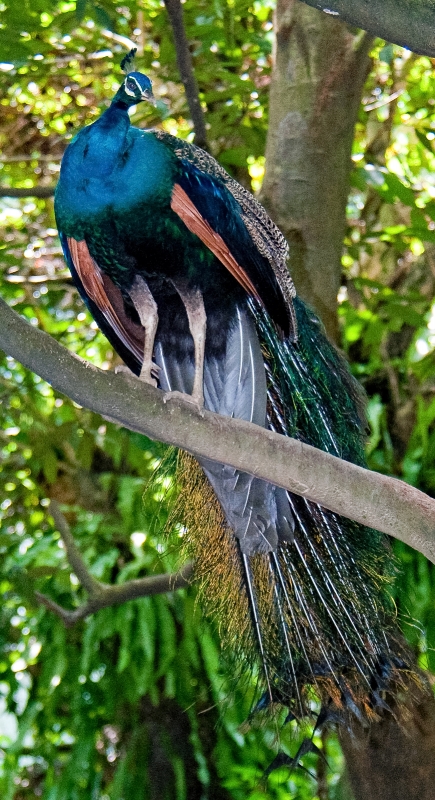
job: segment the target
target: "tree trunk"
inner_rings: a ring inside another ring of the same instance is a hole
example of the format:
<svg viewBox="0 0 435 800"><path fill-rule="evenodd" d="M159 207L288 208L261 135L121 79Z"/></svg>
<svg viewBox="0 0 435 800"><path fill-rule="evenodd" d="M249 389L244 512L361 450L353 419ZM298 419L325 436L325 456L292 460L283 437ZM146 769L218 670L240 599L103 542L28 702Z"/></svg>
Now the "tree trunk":
<svg viewBox="0 0 435 800"><path fill-rule="evenodd" d="M221 785L221 779L217 773L214 755L217 738L218 715L215 708L207 713L195 712L191 715L174 700L170 698L162 698L155 706L146 695L140 700L138 717L130 734L126 772L135 786L143 784L145 793L141 796L135 795L135 800L179 800L183 798L190 800L231 800L231 792ZM129 780L127 776L124 786L125 796L132 800L131 787L129 792ZM194 747L195 738L200 743L202 763L198 759L198 748ZM130 721L124 719L124 725L128 725ZM196 714L196 723L191 723Z"/></svg>
<svg viewBox="0 0 435 800"><path fill-rule="evenodd" d="M352 738L347 735L341 735L341 743L346 760L348 776L356 800L433 800L435 793L435 700L426 697L413 709L412 716L405 730L399 727L392 716L377 724L372 725L369 732L360 729Z"/></svg>
<svg viewBox="0 0 435 800"><path fill-rule="evenodd" d="M266 153L266 172L261 199L288 240L291 248L291 270L298 293L318 311L331 338L338 340L336 305L340 284L342 243L345 227L345 211L349 188L350 160L354 129L363 85L369 70L368 50L371 42L367 35L357 35L342 23L295 0L278 0L275 20L276 42L270 101L270 123Z"/></svg>
<svg viewBox="0 0 435 800"><path fill-rule="evenodd" d="M299 294L314 307L322 319L330 336L338 341L336 301L341 275L341 257L354 128L363 87L369 66L368 51L371 42L367 36L357 34L341 22L296 0L278 0L275 19L276 41L270 100L270 123L266 153L266 172L261 199L290 243L290 268ZM357 730L352 737L342 731L341 740L346 760L348 776L356 800L433 800L435 793L435 699L424 697L412 712L407 730L400 729L391 715L367 730Z"/></svg>

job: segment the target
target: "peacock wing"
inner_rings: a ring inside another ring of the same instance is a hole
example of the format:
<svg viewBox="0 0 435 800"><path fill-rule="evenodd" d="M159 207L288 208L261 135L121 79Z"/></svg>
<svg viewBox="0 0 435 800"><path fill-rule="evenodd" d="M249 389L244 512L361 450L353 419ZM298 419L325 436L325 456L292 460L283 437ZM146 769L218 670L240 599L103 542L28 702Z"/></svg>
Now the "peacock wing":
<svg viewBox="0 0 435 800"><path fill-rule="evenodd" d="M293 306L295 290L286 265L288 247L284 237L255 198L226 172L211 155L195 146L161 131L156 131L155 135L168 146L179 160L178 176L173 189L171 206L191 231L195 233L227 268L249 294L262 304L285 335L296 339L296 322Z"/></svg>
<svg viewBox="0 0 435 800"><path fill-rule="evenodd" d="M126 314L125 307L121 291L106 274L104 274L90 253L85 240L77 240L60 232L60 237L64 255L75 283L81 296L101 330L124 361L135 374L139 374L143 360L144 344L144 330L142 326L136 323Z"/></svg>

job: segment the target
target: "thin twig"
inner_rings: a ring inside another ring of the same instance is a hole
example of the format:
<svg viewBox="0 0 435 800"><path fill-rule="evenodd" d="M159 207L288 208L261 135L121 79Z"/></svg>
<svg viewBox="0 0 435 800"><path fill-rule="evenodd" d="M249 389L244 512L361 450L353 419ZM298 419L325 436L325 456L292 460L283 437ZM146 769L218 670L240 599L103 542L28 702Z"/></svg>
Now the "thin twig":
<svg viewBox="0 0 435 800"><path fill-rule="evenodd" d="M199 97L198 88L194 72L192 60L183 20L183 12L180 0L164 0L172 28L173 32L178 67L183 84L185 89L186 97L195 131L195 144L207 150L207 136L204 116Z"/></svg>
<svg viewBox="0 0 435 800"><path fill-rule="evenodd" d="M365 105L363 107L365 111L369 111L377 109L385 106L393 102L404 92L404 89L401 89L391 94L388 98L385 98L377 102Z"/></svg>
<svg viewBox="0 0 435 800"><path fill-rule="evenodd" d="M131 39L125 36L116 33L108 29L101 29L100 31L101 35L110 41L113 41L123 46L128 51L137 47L137 43Z"/></svg>
<svg viewBox="0 0 435 800"><path fill-rule="evenodd" d="M91 575L75 543L69 526L65 517L62 513L56 500L51 500L49 510L58 529L65 547L67 558L74 572L82 585L91 596L99 593L101 586L98 580Z"/></svg>
<svg viewBox="0 0 435 800"><path fill-rule="evenodd" d="M13 284L29 284L33 285L38 284L43 284L49 282L58 282L63 285L68 284L72 284L72 280L70 275L60 273L56 275L34 275L26 276L14 274L3 276L4 281Z"/></svg>
<svg viewBox="0 0 435 800"><path fill-rule="evenodd" d="M138 55L141 56L144 54L145 44L144 17L143 0L138 0L138 6L136 22L136 27L140 32L137 37L137 42L136 46L138 51Z"/></svg>
<svg viewBox="0 0 435 800"><path fill-rule="evenodd" d="M11 156L5 156L0 158L0 163L27 162L37 161L40 162L56 162L61 161L62 155L55 156L53 155L15 155Z"/></svg>
<svg viewBox="0 0 435 800"><path fill-rule="evenodd" d="M189 562L183 566L181 570L175 573L168 573L131 580L119 585L111 585L98 581L90 572L81 554L76 545L69 526L56 501L52 499L49 509L64 544L67 558L69 563L81 584L88 594L88 598L86 602L74 610L66 609L42 593L35 591L34 595L37 600L61 619L66 627L71 627L79 621L101 609L121 604L130 600L152 595L170 592L188 585L193 572L193 565Z"/></svg>
<svg viewBox="0 0 435 800"><path fill-rule="evenodd" d="M0 197L23 198L33 197L42 198L46 198L54 196L55 186L33 186L35 187L26 188L0 187Z"/></svg>

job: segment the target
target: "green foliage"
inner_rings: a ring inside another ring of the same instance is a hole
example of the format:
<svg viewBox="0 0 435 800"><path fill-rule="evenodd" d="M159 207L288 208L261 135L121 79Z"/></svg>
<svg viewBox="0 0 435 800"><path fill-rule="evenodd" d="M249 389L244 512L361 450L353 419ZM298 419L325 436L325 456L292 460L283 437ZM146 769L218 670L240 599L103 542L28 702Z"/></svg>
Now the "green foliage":
<svg viewBox="0 0 435 800"><path fill-rule="evenodd" d="M23 164L10 162L3 165L3 179L10 180L16 186L31 186L33 169L41 169L47 178L58 170L56 162L64 148L65 140L61 134L71 137L73 130L94 119L100 110L98 106L107 102L120 78L119 62L126 47L139 47L138 65L151 76L158 102L156 111L141 105L134 118L136 124L155 124L164 119L163 128L184 137L190 135L190 124L185 116L187 109L180 87L172 33L163 3L152 0L143 3L131 0L119 6L109 0L69 2L38 0L24 5L11 2L4 4L0 37L0 67L6 71L0 77L3 99L12 128L19 113L21 121L18 137L11 145L7 123L2 128L0 139L6 154L10 151L36 156L32 168L23 171ZM230 2L217 0L212 6L205 0L183 6L187 34L193 45L196 75L210 130L211 146L216 155L222 154L224 163L237 171L240 178L249 183L247 159L262 157L264 153L267 118L266 95L270 78L271 28L271 4L266 0L259 0L253 6L245 0ZM52 156L46 164L37 163L37 156L42 154ZM57 140L46 143L42 136ZM9 72L13 64L17 69Z"/></svg>
<svg viewBox="0 0 435 800"><path fill-rule="evenodd" d="M276 774L265 787L260 778L277 751L274 727L241 733L239 727L250 711L249 697L230 694L222 668L216 634L203 621L192 590L154 597L103 610L70 630L35 601L36 589L68 608L76 607L84 598L47 511L48 497L61 502L76 541L94 577L107 582L119 582L177 567L177 554L166 549L161 534L167 517L166 498L173 475L169 466L145 489L165 453L161 446L113 426L54 393L50 387L7 357L0 366L0 387L3 410L1 528L3 609L0 633L0 795L7 800L41 797L45 800L115 800L139 796L185 800L190 797L252 799L313 796L315 782L303 772ZM3 114L0 135L4 161L0 162L2 184L25 187L54 184L65 143L75 130L96 118L120 79L119 61L127 46L146 41L138 64L150 74L158 101L157 112L141 106L133 118L138 125L162 124L169 132L191 137L166 11L159 2L115 4L108 2L41 2L20 7L11 3L5 8L0 35L0 53ZM267 123L266 97L270 67L270 3L188 3L183 7L213 150L244 184L262 177ZM62 260L50 201L30 198L26 201L5 200L1 207L1 241L2 295L29 321L54 336L68 348L108 370L117 360L78 299ZM282 744L292 753L301 740L288 725ZM337 768L330 776L331 788L338 782L340 756L332 739L328 746ZM314 757L305 764L315 770Z"/></svg>
<svg viewBox="0 0 435 800"><path fill-rule="evenodd" d="M67 562L46 507L51 496L61 503L79 547L95 578L117 583L177 566L177 553L165 549L161 533L167 517L166 496L171 483L170 467L144 492L165 450L159 445L107 423L61 396L6 356L0 363L0 401L2 405L0 528L2 606L0 632L0 795L6 800L119 800L132 797L254 800L316 797L316 781L300 770L289 776L281 769L264 786L260 777L276 752L276 732L272 726L242 734L239 727L249 712L249 697L230 695L214 630L202 620L193 590L153 597L105 610L69 630L35 601L37 589L70 609L83 601L83 591ZM435 191L433 179L435 126L433 73L429 61L382 42L376 46L356 134L340 308L344 346L369 396L369 464L375 469L401 477L433 494L435 487L434 375L435 371L434 253ZM170 133L193 138L177 70L172 36L164 6L157 0L139 2L27 0L21 3L9 1L0 6L1 184L28 188L54 184L66 139L98 116L120 79L119 60L129 45L144 45L138 63L153 78L158 110L141 105L133 119L140 126L159 124ZM188 1L183 8L213 152L246 185L259 186L263 174L271 45L271 2L238 0ZM4 200L0 204L1 294L25 317L83 357L108 370L117 359L79 301L62 260L50 200ZM395 545L402 566L395 591L400 615L419 624L407 626L410 640L435 670L434 568L404 546ZM329 800L348 797L340 779L342 759L335 737L328 737ZM283 748L294 754L300 741L290 725L283 733ZM316 762L310 755L303 764L314 773Z"/></svg>
<svg viewBox="0 0 435 800"><path fill-rule="evenodd" d="M388 51L380 44L373 55L379 54L367 84L354 144L352 186L349 202L349 223L343 260L344 286L341 295L340 315L343 325L343 341L354 371L368 392L368 417L370 428L367 453L370 468L401 478L433 496L435 492L435 304L434 242L435 151L431 143L435 139L434 82L431 61L388 44ZM396 541L393 547L400 562L395 589L395 597L407 636L420 655L422 664L435 668L435 569L420 555Z"/></svg>

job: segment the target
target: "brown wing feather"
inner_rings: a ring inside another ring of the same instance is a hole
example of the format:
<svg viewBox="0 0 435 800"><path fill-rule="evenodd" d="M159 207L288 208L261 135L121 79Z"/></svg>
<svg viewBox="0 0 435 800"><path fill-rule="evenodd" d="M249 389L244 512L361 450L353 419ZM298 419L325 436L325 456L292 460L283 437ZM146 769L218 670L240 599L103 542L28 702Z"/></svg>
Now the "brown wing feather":
<svg viewBox="0 0 435 800"><path fill-rule="evenodd" d="M155 130L154 136L165 143L179 159L186 160L200 170L217 178L225 184L227 188L240 205L242 210L242 219L252 240L260 253L269 261L288 306L289 319L294 327L294 337L296 340L296 320L293 307L293 299L296 295L296 291L286 264L289 254L288 245L282 233L270 218L265 210L252 194L229 175L223 167L208 153L191 143L177 138L162 130Z"/></svg>
<svg viewBox="0 0 435 800"><path fill-rule="evenodd" d="M231 253L221 236L213 230L209 223L202 216L194 204L180 185L175 183L171 199L171 208L182 220L190 231L197 235L201 240L228 270L244 289L249 294L261 302L261 298L249 277Z"/></svg>
<svg viewBox="0 0 435 800"><path fill-rule="evenodd" d="M106 274L102 272L91 255L85 240L78 241L68 236L67 241L73 263L79 278L87 294L104 316L108 323L122 343L127 347L138 360L142 364L144 348L144 330L142 326L135 323L125 314L124 302L121 292Z"/></svg>

